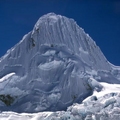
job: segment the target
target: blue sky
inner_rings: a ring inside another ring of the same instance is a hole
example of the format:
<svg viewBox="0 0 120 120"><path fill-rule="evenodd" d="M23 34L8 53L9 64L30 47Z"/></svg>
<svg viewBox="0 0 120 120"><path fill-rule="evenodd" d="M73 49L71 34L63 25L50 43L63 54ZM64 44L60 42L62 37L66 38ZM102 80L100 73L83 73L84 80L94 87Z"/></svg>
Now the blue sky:
<svg viewBox="0 0 120 120"><path fill-rule="evenodd" d="M31 31L34 25L40 16L41 16L47 13L52 12L66 16L70 18L72 18L76 21L77 21L78 25L84 28L85 32L89 34L101 49L104 54L110 62L116 65L120 65L120 0L68 0L0 0L0 56L4 55L8 49L12 47L22 39L23 35L27 34L30 30Z"/></svg>

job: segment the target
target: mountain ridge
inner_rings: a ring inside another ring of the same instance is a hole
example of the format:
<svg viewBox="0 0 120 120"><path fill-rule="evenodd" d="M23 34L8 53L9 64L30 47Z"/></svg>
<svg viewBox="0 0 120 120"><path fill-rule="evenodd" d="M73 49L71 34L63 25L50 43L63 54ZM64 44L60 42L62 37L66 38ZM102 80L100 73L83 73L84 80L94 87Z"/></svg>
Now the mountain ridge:
<svg viewBox="0 0 120 120"><path fill-rule="evenodd" d="M49 13L49 14L42 16L37 22L34 27L32 31L25 35L22 40L5 54L0 60L0 77L2 81L3 76L5 80L1 82L0 89L1 90L0 95L10 95L15 99L8 108L3 102L0 105L2 110L11 110L17 112L36 112L49 110L52 111L63 110L75 102L79 103L87 97L92 94L94 89L98 91L102 91L102 86L97 82L100 81L108 82L112 83L114 79L114 83L120 83L117 76L120 71L116 69L114 70L112 69L116 67L112 67L103 54L100 49L88 34L85 33L83 29L79 27L73 19L70 19L63 16L57 15L53 13ZM16 108L17 105L20 108ZM26 108L23 110L23 106ZM116 76L112 74L116 74ZM14 92L17 91L17 93Z"/></svg>
<svg viewBox="0 0 120 120"><path fill-rule="evenodd" d="M37 38L40 40L40 43L36 43L36 45L38 44L40 45L36 46L37 47L41 45L39 44L60 44L67 45L68 44L68 46L66 46L70 49L74 49L72 51L77 54L81 52L81 53L84 52L88 51L87 49L89 48L90 51L89 45L90 46L91 46L89 42L88 41L88 46L84 46L87 44L87 40L85 39L91 39L91 40L89 40L93 42L91 43L93 48L91 49L95 49L96 46L97 48L98 49L99 49L98 52L100 51L99 47L98 46L97 47L95 43L90 37L89 35L86 35L83 29L79 27L73 19L71 19L69 20L68 18L60 16L61 15L57 15L53 13L49 13L49 14L43 16L38 20L33 29L34 30L29 33L29 34L24 36L22 40L21 40L19 44L21 43L21 45L26 36L29 37L30 37L30 41L27 41L29 42L24 44L30 44L32 45L29 45L29 47L31 47L35 45L35 41L36 42L38 42L36 37L37 35L38 30L39 32L40 27L44 27L49 26L50 28L53 24L53 28L50 29L54 29L56 27L55 24L60 24L59 21L66 21L64 20L68 21L72 21L72 24L74 24L74 30L72 30L73 33L75 29L77 31L79 31L78 35L79 34L84 34L84 36L87 38L83 38L86 43L83 42L83 40L79 40L82 38L77 38L78 40L75 42L79 44L78 45L74 43L73 45L73 43L75 39L75 38L71 39L71 36L70 33L72 32L68 32L66 36L68 36L70 36L68 39L66 38L64 38L65 36L63 38L61 41L61 38L59 36L59 38L57 41L54 37L54 33L53 36L53 37L54 38L49 38L49 39L45 41L44 35L42 37L44 38ZM49 35L49 32L51 32L49 29L45 31L44 32L42 28L42 30L39 34L38 37L42 34L46 34L45 33ZM68 30L68 28L66 27L70 22L68 23L60 23L63 24L68 24L65 26ZM56 35L63 34L64 30L61 32L63 33L59 33ZM49 25L43 25L43 26L40 24L47 24ZM26 45L26 50L27 48L28 50L28 45ZM56 18L56 21L53 20L53 18ZM8 51L13 51L14 48L10 50ZM81 41L81 44L77 42L80 41ZM51 21L55 21L52 23L51 25ZM79 46L82 44L82 47ZM49 21L50 22L50 26L49 23ZM54 40L52 41L51 39L52 39ZM93 47L94 44L95 47ZM100 53L101 55L102 53L102 52ZM102 57L104 56L105 57L103 54ZM105 60L107 59L105 58L104 58ZM75 37L75 32L74 35ZM69 42L69 44L67 43L68 42ZM91 51L94 52L96 51ZM62 29L61 27L60 29ZM64 29L66 28L62 28ZM43 33L41 32L43 31ZM54 30L53 32L55 32ZM62 40L64 40L63 42ZM66 41L68 40L70 41Z"/></svg>

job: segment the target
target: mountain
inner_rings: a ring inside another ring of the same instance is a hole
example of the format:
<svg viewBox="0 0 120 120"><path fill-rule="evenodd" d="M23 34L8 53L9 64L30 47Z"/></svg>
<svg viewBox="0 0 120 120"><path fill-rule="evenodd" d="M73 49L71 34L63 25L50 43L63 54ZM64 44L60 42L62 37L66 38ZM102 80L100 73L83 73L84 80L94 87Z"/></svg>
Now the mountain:
<svg viewBox="0 0 120 120"><path fill-rule="evenodd" d="M93 105L92 99L93 100L99 99L94 97L93 96L95 91L100 94L106 87L104 83L115 84L120 84L120 67L117 67L109 63L99 48L89 35L85 33L83 29L79 27L75 21L66 17L52 13L49 13L39 18L32 31L25 35L22 40L7 52L0 60L0 111L10 111L22 113L22 112L33 113L45 111L59 111L64 110L71 111L75 107L68 107L74 103L78 103L81 108L83 102L87 97L91 96L89 101L88 99L86 103L86 108L88 107L89 103Z"/></svg>

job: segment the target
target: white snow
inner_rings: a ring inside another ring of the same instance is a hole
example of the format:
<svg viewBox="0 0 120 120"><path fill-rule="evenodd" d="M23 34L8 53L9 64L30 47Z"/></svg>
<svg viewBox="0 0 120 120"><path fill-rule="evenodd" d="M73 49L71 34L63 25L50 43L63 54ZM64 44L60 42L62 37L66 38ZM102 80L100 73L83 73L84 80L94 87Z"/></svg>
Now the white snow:
<svg viewBox="0 0 120 120"><path fill-rule="evenodd" d="M83 29L78 26L74 20L52 13L42 16L37 22L32 31L25 35L21 41L7 52L0 60L0 109L1 111L0 116L0 120L66 120L120 120L120 67L117 67L109 63L99 48L89 35L86 34ZM8 95L16 98L11 106L5 106L3 98ZM55 112L43 112L47 110L50 111L57 111ZM66 109L66 111L61 111Z"/></svg>
<svg viewBox="0 0 120 120"><path fill-rule="evenodd" d="M89 78L88 81L88 83L91 87L92 88L96 90L100 89L101 90L103 86L97 81L93 78Z"/></svg>
<svg viewBox="0 0 120 120"><path fill-rule="evenodd" d="M55 50L51 50L46 52L42 55L48 56L51 55L55 55L56 50L55 52Z"/></svg>
<svg viewBox="0 0 120 120"><path fill-rule="evenodd" d="M5 95L6 94L7 96L7 94L15 96L19 96L25 94L25 91L20 90L19 88L15 87L12 88L8 87L8 88L1 90L0 94Z"/></svg>
<svg viewBox="0 0 120 120"><path fill-rule="evenodd" d="M10 79L8 78L12 76L16 74L14 73L10 73L6 75L1 78L0 77L0 82L3 82L5 80Z"/></svg>
<svg viewBox="0 0 120 120"><path fill-rule="evenodd" d="M58 17L57 17L53 15L53 16L48 17L51 18L54 20L58 20Z"/></svg>
<svg viewBox="0 0 120 120"><path fill-rule="evenodd" d="M96 97L101 97L105 95L105 94L116 93L120 93L120 85L118 84L110 84L102 82L100 83L103 87L103 88L101 92L96 92L95 90L93 95L98 96Z"/></svg>
<svg viewBox="0 0 120 120"><path fill-rule="evenodd" d="M83 50L82 46L81 48L80 46L79 51L84 53L85 54L89 54L87 51Z"/></svg>
<svg viewBox="0 0 120 120"><path fill-rule="evenodd" d="M49 63L40 64L38 67L43 70L48 70L53 69L60 65L61 63L61 61L53 60L55 61L47 62Z"/></svg>

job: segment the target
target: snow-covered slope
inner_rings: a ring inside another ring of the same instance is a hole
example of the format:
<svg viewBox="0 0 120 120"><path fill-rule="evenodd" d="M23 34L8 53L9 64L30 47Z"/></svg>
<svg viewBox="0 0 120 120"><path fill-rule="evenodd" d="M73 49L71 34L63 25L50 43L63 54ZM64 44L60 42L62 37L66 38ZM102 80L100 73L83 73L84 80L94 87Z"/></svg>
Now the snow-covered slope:
<svg viewBox="0 0 120 120"><path fill-rule="evenodd" d="M7 52L0 60L0 111L27 112L53 111L64 110L68 107L74 103L80 103L87 97L93 94L94 90L95 91L99 92L104 89L104 85L100 82L115 83L120 83L119 78L120 68L116 67L109 63L99 48L89 35L85 33L83 29L79 27L73 19L70 19L60 15L57 15L53 13L48 14L43 16L37 21L32 31L25 35L22 40ZM60 114L64 114L61 111Z"/></svg>
<svg viewBox="0 0 120 120"><path fill-rule="evenodd" d="M3 120L39 120L120 120L120 85L117 84L111 85L107 83L103 83L102 81L101 85L102 85L104 89L100 92L93 92L95 93L91 96L87 98L80 104L76 103L69 107L68 108L66 111L48 112L30 113L17 113L9 111L10 112L4 112L0 113L0 119Z"/></svg>

